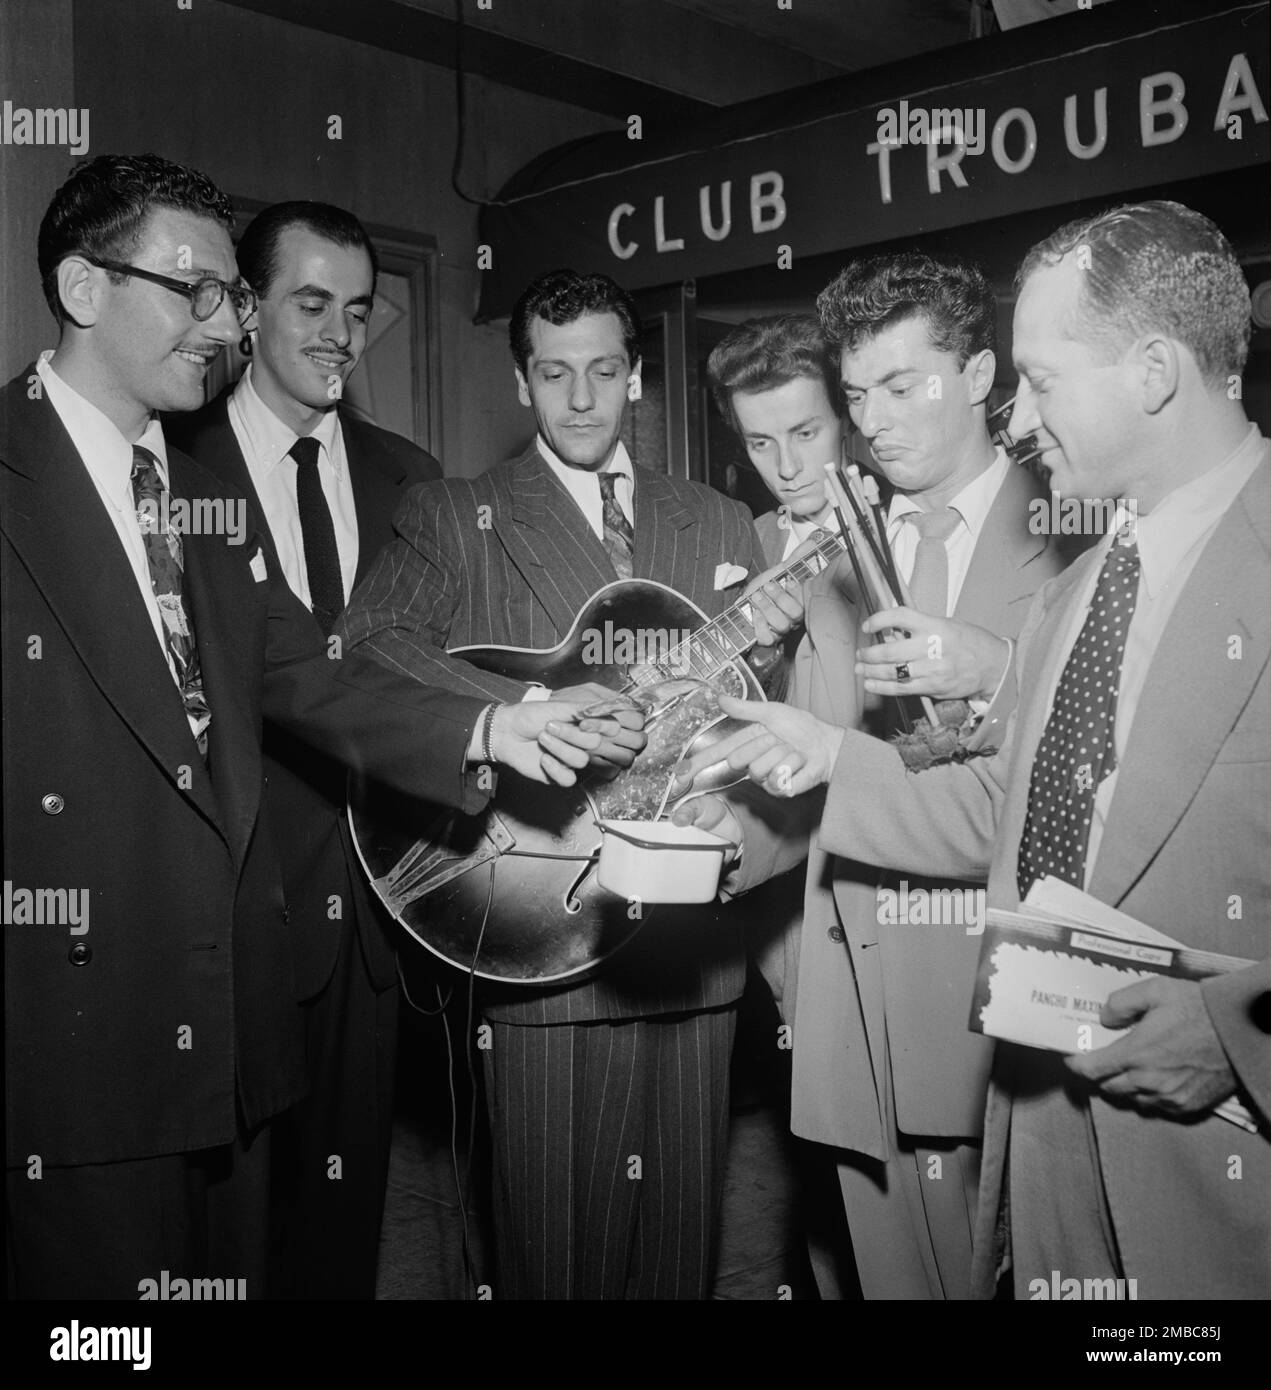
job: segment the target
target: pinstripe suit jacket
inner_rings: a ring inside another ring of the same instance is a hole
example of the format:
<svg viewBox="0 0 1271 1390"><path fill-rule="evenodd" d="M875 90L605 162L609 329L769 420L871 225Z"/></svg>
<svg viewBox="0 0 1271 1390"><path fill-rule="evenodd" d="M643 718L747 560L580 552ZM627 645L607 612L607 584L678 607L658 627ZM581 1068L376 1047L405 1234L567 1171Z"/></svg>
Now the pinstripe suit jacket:
<svg viewBox="0 0 1271 1390"><path fill-rule="evenodd" d="M449 655L448 648L491 644L550 649L567 635L580 609L594 592L617 577L603 545L532 443L522 456L471 479L448 479L411 489L395 517L396 540L384 550L364 583L355 592L340 625L347 641L385 664L445 689L505 701L520 701L528 687ZM604 1018L634 1018L720 1006L739 997L745 975L738 929L728 908L659 909L637 936L590 981L559 990L488 990L487 1014L505 1021L546 1024ZM713 617L739 596L741 583L719 592L712 587L719 564L737 564L752 577L765 567L747 509L702 485L636 468L635 472L633 574L670 585Z"/></svg>

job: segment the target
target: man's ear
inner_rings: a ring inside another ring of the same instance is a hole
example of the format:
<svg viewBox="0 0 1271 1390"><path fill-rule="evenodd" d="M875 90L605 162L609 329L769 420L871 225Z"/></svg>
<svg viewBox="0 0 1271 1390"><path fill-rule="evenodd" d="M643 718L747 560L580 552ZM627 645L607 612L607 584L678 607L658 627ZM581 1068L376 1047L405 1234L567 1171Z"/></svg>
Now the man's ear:
<svg viewBox="0 0 1271 1390"><path fill-rule="evenodd" d="M1179 388L1183 367L1179 346L1173 339L1160 335L1151 335L1140 339L1131 350L1136 356L1142 393L1142 404L1147 413L1155 415L1174 398Z"/></svg>
<svg viewBox="0 0 1271 1390"><path fill-rule="evenodd" d="M518 399L523 406L529 407L532 403L527 380L522 370L518 367L514 368L518 391Z"/></svg>
<svg viewBox="0 0 1271 1390"><path fill-rule="evenodd" d="M985 349L969 358L967 365L968 383L970 405L977 406L986 402L994 384L996 369L996 357L992 350Z"/></svg>
<svg viewBox="0 0 1271 1390"><path fill-rule="evenodd" d="M59 298L65 313L77 326L86 327L96 323L99 314L101 295L106 275L80 256L68 256L59 265L56 273Z"/></svg>

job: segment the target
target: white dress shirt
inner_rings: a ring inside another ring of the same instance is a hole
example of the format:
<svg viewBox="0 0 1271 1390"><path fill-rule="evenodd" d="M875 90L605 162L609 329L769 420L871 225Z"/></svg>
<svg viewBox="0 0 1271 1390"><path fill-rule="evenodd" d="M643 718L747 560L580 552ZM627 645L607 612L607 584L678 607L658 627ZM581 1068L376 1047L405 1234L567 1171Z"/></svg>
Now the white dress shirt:
<svg viewBox="0 0 1271 1390"><path fill-rule="evenodd" d="M796 549L818 531L823 530L835 534L841 532L833 505L828 504L818 518L797 518L790 514L786 543L781 559L782 564L789 559Z"/></svg>
<svg viewBox="0 0 1271 1390"><path fill-rule="evenodd" d="M1118 769L1125 754L1137 709L1151 662L1183 589L1200 556L1222 518L1260 463L1267 442L1252 423L1244 440L1222 463L1167 495L1149 514L1136 517L1140 572L1136 604L1127 634L1117 699L1114 740ZM1061 639L1059 659L1047 698L1047 719L1064 667L1083 626L1103 562L1116 536L1110 534L1097 548L1098 561L1091 568ZM1115 769L1096 789L1086 859L1084 888L1089 886L1119 774Z"/></svg>
<svg viewBox="0 0 1271 1390"><path fill-rule="evenodd" d="M992 464L963 488L947 505L959 515L960 521L945 541L948 563L949 585L945 616L953 614L985 521L1012 465L1004 450L999 445ZM911 581L920 537L915 526L904 521L905 515L923 510L908 496L897 492L891 499L887 515L888 538L898 570L906 585Z"/></svg>
<svg viewBox="0 0 1271 1390"><path fill-rule="evenodd" d="M262 401L252 385L250 364L228 400L229 421L245 460L279 556L281 567L291 590L312 610L312 605L296 491L298 465L289 452L299 436ZM328 410L311 436L319 443L318 473L333 523L345 599L351 594L357 572L359 541L353 488L337 410Z"/></svg>
<svg viewBox="0 0 1271 1390"><path fill-rule="evenodd" d="M567 465L553 451L540 434L536 440L538 452L578 506L596 537L603 540L603 502L597 472ZM615 496L626 519L634 527L634 478L632 465L624 444L619 440L608 468L604 471L617 475Z"/></svg>

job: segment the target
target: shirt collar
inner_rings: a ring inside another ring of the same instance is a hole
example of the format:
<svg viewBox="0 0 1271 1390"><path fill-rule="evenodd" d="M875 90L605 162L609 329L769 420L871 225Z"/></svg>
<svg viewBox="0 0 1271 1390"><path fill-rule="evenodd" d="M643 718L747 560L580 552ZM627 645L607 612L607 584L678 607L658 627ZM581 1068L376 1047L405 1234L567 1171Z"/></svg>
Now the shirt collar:
<svg viewBox="0 0 1271 1390"><path fill-rule="evenodd" d="M956 512L973 537L977 539L1008 470L1011 464L1003 448L996 446L992 463L968 483L946 504ZM888 525L890 530L907 515L923 510L908 495L897 492L893 495L888 511Z"/></svg>
<svg viewBox="0 0 1271 1390"><path fill-rule="evenodd" d="M624 443L619 439L607 469L594 471L572 467L561 460L540 433L536 438L536 444L539 454L571 493L575 490L575 484L581 479L589 478L596 479L595 488L599 493L598 472L602 471L625 476L634 490L634 476L633 467Z"/></svg>
<svg viewBox="0 0 1271 1390"><path fill-rule="evenodd" d="M252 368L250 364L234 389L231 402L237 409L241 423L261 473L267 475L289 457L291 449L299 436L266 405L255 390L252 379ZM338 479L342 470L342 452L335 447L339 422L337 409L323 411L320 422L310 436L320 444Z"/></svg>
<svg viewBox="0 0 1271 1390"><path fill-rule="evenodd" d="M1267 442L1253 422L1239 445L1219 464L1167 494L1147 515L1135 517L1141 576L1150 598L1158 597L1193 546L1205 536L1233 502L1260 463Z"/></svg>
<svg viewBox="0 0 1271 1390"><path fill-rule="evenodd" d="M114 423L99 408L69 385L51 365L52 349L41 352L35 368L50 402L84 463L119 505L132 506L131 477L134 445L125 438ZM165 486L170 485L165 441L159 419L152 415L136 443L154 455Z"/></svg>

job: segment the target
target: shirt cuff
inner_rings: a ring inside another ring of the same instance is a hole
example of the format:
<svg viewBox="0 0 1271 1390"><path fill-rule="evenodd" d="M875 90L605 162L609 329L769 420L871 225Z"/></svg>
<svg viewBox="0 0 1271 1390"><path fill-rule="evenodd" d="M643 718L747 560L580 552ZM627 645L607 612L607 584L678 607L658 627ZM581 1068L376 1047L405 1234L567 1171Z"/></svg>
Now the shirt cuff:
<svg viewBox="0 0 1271 1390"><path fill-rule="evenodd" d="M542 701L551 699L553 693L551 689L540 684L535 683L530 685L523 697L521 702Z"/></svg>
<svg viewBox="0 0 1271 1390"><path fill-rule="evenodd" d="M1012 668L1014 660L1015 643L1012 638L1006 638L1008 645L1008 653L1002 674L990 699L974 698L968 701L970 708L977 719L981 719L1001 692L1006 679Z"/></svg>

